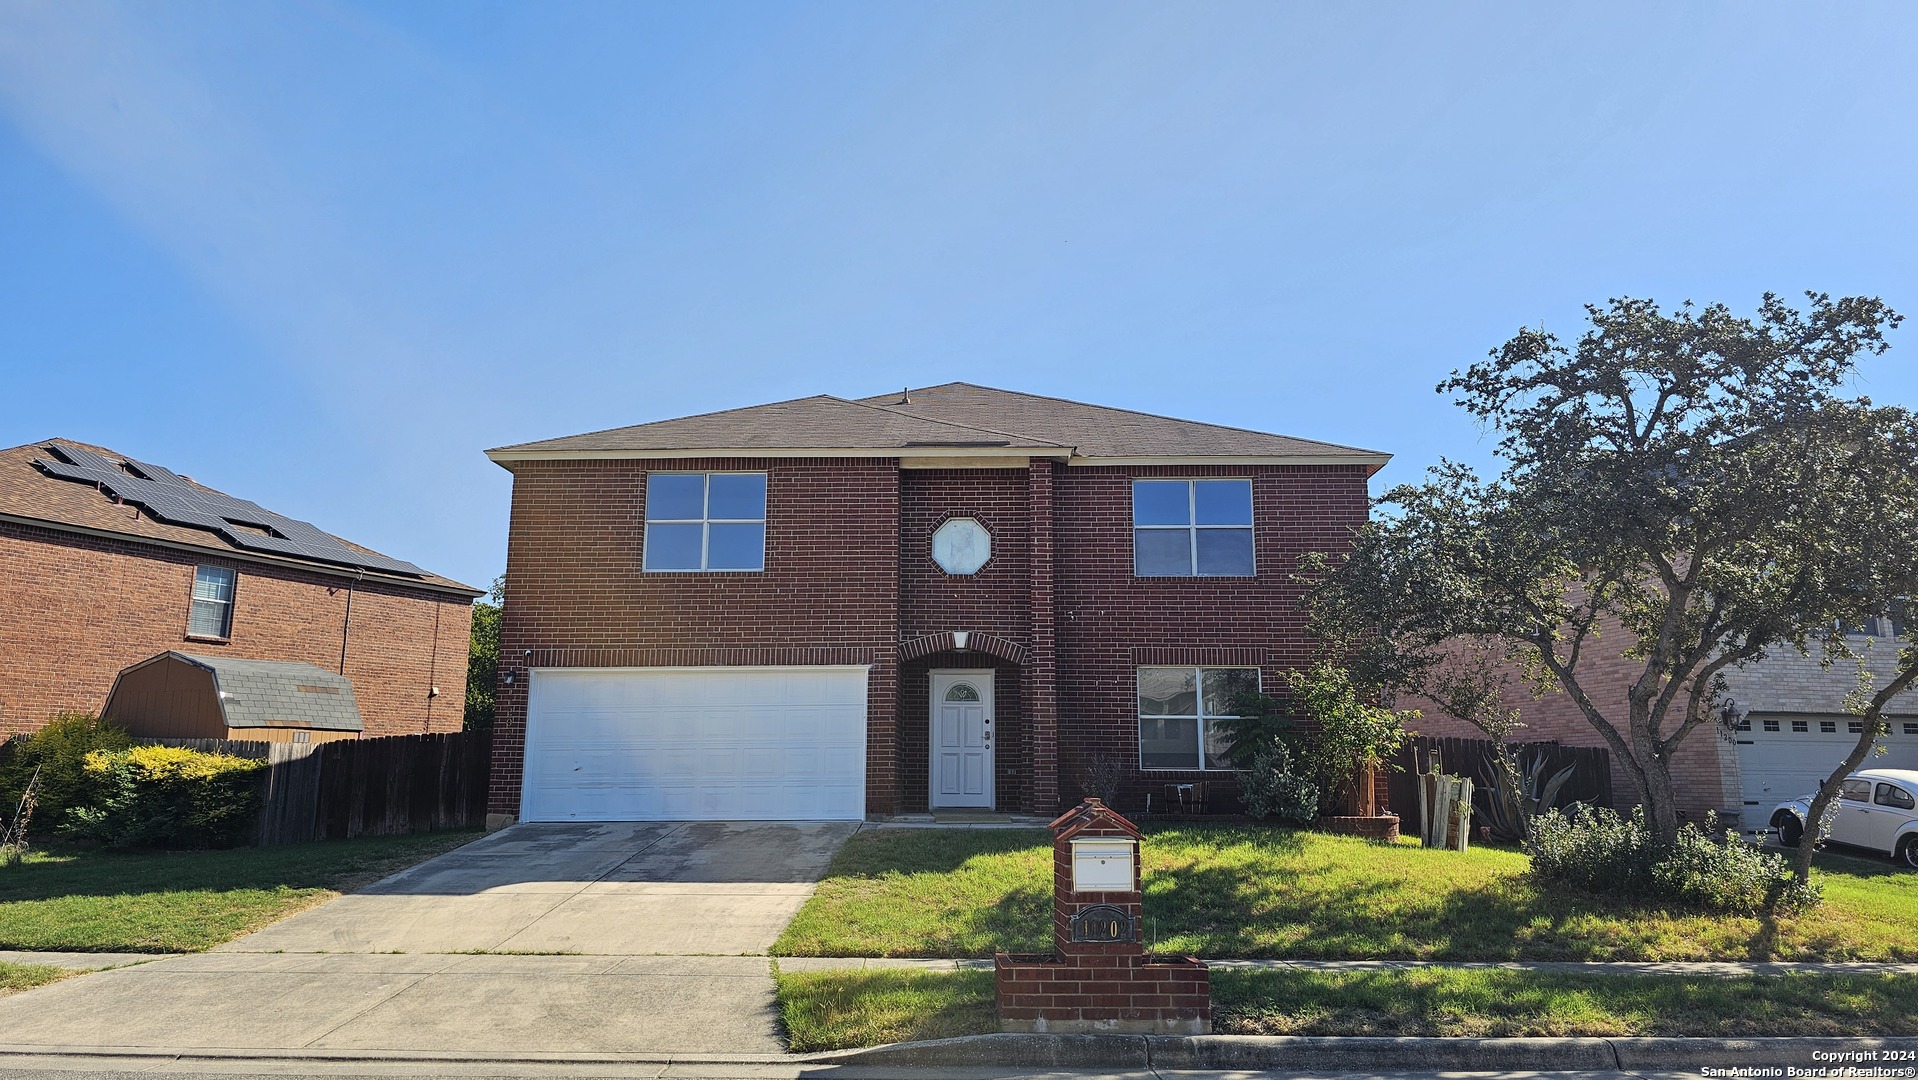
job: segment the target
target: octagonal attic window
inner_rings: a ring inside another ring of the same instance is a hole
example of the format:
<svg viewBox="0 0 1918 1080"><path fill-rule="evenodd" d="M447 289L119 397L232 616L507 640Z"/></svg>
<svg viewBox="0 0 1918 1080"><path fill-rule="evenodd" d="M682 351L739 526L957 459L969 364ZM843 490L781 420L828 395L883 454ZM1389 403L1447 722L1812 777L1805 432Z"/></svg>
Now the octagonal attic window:
<svg viewBox="0 0 1918 1080"><path fill-rule="evenodd" d="M932 539L932 553L935 563L948 574L964 576L974 574L984 566L991 556L991 535L980 522L971 518L954 518L943 523L934 533Z"/></svg>

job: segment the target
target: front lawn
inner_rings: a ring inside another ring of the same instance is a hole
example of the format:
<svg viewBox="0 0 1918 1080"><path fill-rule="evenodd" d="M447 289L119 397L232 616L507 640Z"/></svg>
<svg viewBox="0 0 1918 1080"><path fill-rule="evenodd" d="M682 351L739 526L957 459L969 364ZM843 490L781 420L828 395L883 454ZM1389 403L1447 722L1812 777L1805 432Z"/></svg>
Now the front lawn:
<svg viewBox="0 0 1918 1080"><path fill-rule="evenodd" d="M1803 917L1768 919L1640 908L1616 900L1545 893L1525 877L1527 859L1516 850L1480 846L1464 854L1269 827L1187 824L1149 827L1143 849L1147 947L1211 958L1253 958L1646 961L1719 960L1918 960L1918 875L1854 858L1820 856L1826 903ZM1049 950L1051 863L1049 834L1042 830L878 830L861 831L841 850L825 879L773 948L775 956L988 957L995 950Z"/></svg>
<svg viewBox="0 0 1918 1080"><path fill-rule="evenodd" d="M1508 969L1428 969L1334 972L1281 969L1212 972L1214 1031L1221 1034L1488 1037L1549 1036L1878 1036L1918 1034L1918 977L1899 975L1792 975L1737 978L1549 973ZM803 1052L996 1031L991 973L852 970L777 975L778 996L792 1051Z"/></svg>
<svg viewBox="0 0 1918 1080"><path fill-rule="evenodd" d="M190 852L111 852L70 849L30 851L22 865L0 869L0 949L55 951L193 952L206 949L475 839L476 831L455 831L412 836L374 837L272 847Z"/></svg>

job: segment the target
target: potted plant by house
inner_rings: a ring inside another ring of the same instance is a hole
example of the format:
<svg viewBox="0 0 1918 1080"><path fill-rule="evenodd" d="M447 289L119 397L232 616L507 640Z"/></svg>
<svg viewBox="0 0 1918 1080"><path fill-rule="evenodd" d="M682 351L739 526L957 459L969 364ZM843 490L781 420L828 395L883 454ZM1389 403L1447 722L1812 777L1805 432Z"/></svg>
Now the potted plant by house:
<svg viewBox="0 0 1918 1080"><path fill-rule="evenodd" d="M1316 824L1324 830L1390 840L1398 838L1398 815L1380 811L1375 792L1376 780L1406 738L1405 721L1416 717L1418 712L1394 710L1367 701L1348 670L1322 660L1308 668L1292 672L1288 681L1302 709L1317 725L1316 739L1307 757L1331 805L1343 813L1323 814Z"/></svg>

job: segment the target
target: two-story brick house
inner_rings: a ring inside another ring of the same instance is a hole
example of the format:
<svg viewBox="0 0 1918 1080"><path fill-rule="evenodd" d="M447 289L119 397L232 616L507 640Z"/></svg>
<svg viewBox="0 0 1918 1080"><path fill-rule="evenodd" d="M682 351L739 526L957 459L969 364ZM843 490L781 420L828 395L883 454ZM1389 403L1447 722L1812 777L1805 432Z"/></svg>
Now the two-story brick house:
<svg viewBox="0 0 1918 1080"><path fill-rule="evenodd" d="M461 729L473 589L105 447L50 439L0 451L0 730L0 736L34 730L60 711L100 712L121 670L173 651L210 659L309 663L349 678L367 737Z"/></svg>
<svg viewBox="0 0 1918 1080"><path fill-rule="evenodd" d="M1102 756L1122 762L1131 801L1175 784L1223 778L1214 720L1237 687L1277 682L1310 656L1294 573L1302 552L1341 549L1368 514L1368 479L1388 458L1376 452L957 383L858 400L821 396L490 450L514 478L491 801L492 820L848 818L964 807L1045 813L1080 795L1087 766Z"/></svg>

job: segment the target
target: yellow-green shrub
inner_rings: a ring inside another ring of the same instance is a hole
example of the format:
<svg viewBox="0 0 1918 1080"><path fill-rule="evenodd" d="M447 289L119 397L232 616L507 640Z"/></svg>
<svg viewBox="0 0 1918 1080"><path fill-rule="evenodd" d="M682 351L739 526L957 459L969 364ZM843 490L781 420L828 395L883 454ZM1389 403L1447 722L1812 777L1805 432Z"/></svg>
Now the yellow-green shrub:
<svg viewBox="0 0 1918 1080"><path fill-rule="evenodd" d="M95 784L84 768L85 755L97 750L119 750L131 745L131 738L122 729L89 713L71 712L59 714L25 739L12 742L0 757L0 817L11 818L28 784L38 769L37 810L33 818L34 832L60 835L74 830L73 812L96 801Z"/></svg>
<svg viewBox="0 0 1918 1080"><path fill-rule="evenodd" d="M245 840L259 812L262 786L267 767L264 761L166 746L141 746L119 751L95 751L85 756L85 771L95 784L95 805L74 812L85 834L109 846L224 847Z"/></svg>

